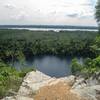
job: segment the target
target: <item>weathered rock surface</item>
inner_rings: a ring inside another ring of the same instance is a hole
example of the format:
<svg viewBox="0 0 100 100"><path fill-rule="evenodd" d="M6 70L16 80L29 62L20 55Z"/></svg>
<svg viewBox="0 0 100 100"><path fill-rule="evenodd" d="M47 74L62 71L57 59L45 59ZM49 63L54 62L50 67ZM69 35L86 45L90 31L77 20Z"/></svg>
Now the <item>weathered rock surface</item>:
<svg viewBox="0 0 100 100"><path fill-rule="evenodd" d="M27 74L23 81L22 85L21 85L19 90L17 94L18 95L16 95L12 97L7 97L2 100L100 100L100 85L99 81L94 78L96 77L92 78L88 79L90 80L86 80L83 78L77 78L74 76L72 76L60 78L51 77L44 74L41 72L37 71L35 72L31 72Z"/></svg>

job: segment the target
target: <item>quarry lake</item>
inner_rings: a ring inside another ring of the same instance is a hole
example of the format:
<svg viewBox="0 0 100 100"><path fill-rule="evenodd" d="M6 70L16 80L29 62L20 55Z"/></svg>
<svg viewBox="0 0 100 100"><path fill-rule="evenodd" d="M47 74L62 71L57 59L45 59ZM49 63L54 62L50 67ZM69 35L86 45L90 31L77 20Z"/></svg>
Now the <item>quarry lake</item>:
<svg viewBox="0 0 100 100"><path fill-rule="evenodd" d="M22 68L23 66L26 67L34 68L34 67L38 70L50 76L55 77L62 77L67 76L71 74L71 63L73 58L71 57L63 57L48 55L44 55L46 56L37 56L29 59L25 61L24 65L19 62L16 61L14 64L14 66L18 69ZM79 63L82 63L83 62L83 58L81 57L75 57L78 59Z"/></svg>

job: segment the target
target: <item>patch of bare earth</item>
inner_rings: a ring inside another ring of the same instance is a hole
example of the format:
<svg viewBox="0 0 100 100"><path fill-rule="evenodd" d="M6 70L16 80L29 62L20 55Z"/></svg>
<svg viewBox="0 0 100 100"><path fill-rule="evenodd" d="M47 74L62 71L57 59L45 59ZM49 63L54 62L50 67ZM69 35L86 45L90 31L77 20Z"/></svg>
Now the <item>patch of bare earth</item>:
<svg viewBox="0 0 100 100"><path fill-rule="evenodd" d="M86 99L82 99L78 96L77 95L70 92L71 87L63 82L61 82L54 85L48 86L47 86L40 88L40 89L36 94L34 97L35 100L84 100Z"/></svg>

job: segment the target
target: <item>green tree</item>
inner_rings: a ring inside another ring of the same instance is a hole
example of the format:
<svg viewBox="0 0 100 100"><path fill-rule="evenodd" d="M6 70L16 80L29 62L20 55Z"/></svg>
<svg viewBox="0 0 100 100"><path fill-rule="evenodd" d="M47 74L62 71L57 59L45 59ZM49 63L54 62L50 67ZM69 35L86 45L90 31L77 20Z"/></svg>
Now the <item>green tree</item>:
<svg viewBox="0 0 100 100"><path fill-rule="evenodd" d="M75 75L79 75L82 69L82 65L80 64L79 63L77 59L75 57L72 61L71 69L73 74Z"/></svg>
<svg viewBox="0 0 100 100"><path fill-rule="evenodd" d="M94 43L91 47L91 48L96 54L96 56L99 56L100 54L100 36L97 36L95 39Z"/></svg>

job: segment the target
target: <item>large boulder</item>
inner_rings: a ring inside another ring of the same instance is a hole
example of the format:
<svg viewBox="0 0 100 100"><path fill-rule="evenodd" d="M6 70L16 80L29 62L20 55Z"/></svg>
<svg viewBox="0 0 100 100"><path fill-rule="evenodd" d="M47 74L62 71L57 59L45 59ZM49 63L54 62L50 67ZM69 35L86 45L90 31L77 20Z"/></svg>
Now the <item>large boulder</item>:
<svg viewBox="0 0 100 100"><path fill-rule="evenodd" d="M51 79L52 78L46 75L41 72L37 71L36 72L32 71L34 72L29 72L25 77L21 86L20 87L19 92L18 90L18 95L29 96L33 96L31 95L35 94L36 91L40 89L39 88L46 85L46 81Z"/></svg>
<svg viewBox="0 0 100 100"><path fill-rule="evenodd" d="M44 73L38 71L34 72L35 71L28 73L24 79L24 80L18 92L19 95L24 95L22 96L26 95L24 96L30 96L36 93L36 91L38 91L41 87L46 86L48 86L56 84L60 82L65 82L71 85L74 84L75 80L75 76L71 76L62 78L58 78L58 79L54 77L50 77L50 76L44 74Z"/></svg>

